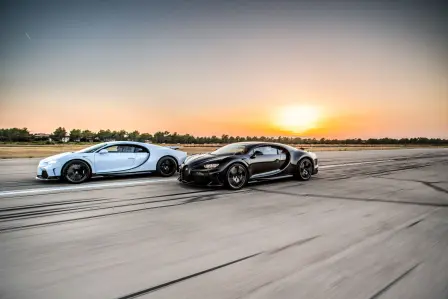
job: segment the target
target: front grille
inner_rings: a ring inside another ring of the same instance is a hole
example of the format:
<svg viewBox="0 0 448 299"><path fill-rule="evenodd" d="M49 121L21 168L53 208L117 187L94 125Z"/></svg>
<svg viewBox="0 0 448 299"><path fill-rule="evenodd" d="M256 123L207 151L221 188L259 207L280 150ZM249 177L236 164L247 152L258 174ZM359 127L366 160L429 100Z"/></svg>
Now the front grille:
<svg viewBox="0 0 448 299"><path fill-rule="evenodd" d="M193 179L195 183L200 184L205 184L209 182L210 182L210 178L209 177L197 176L193 176Z"/></svg>

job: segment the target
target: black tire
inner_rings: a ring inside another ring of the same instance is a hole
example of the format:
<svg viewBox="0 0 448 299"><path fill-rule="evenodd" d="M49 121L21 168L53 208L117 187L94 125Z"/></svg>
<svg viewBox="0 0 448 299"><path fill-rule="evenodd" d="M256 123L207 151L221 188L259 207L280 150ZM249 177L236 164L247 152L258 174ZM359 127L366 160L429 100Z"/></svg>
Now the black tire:
<svg viewBox="0 0 448 299"><path fill-rule="evenodd" d="M174 158L167 156L168 157L163 157L158 161L157 165L156 170L159 175L163 177L169 177L175 174L177 170L178 167L177 162Z"/></svg>
<svg viewBox="0 0 448 299"><path fill-rule="evenodd" d="M311 177L313 173L313 169L314 167L311 159L307 158L304 158L300 160L297 167L297 172L295 175L296 178L302 181L308 181Z"/></svg>
<svg viewBox="0 0 448 299"><path fill-rule="evenodd" d="M227 169L225 177L225 183L226 187L232 190L238 190L242 188L247 184L248 178L248 171L246 167L241 163L232 163Z"/></svg>
<svg viewBox="0 0 448 299"><path fill-rule="evenodd" d="M90 179L92 174L91 169L87 162L80 160L72 160L65 164L62 171L62 179L67 182L74 184L79 184L84 182Z"/></svg>

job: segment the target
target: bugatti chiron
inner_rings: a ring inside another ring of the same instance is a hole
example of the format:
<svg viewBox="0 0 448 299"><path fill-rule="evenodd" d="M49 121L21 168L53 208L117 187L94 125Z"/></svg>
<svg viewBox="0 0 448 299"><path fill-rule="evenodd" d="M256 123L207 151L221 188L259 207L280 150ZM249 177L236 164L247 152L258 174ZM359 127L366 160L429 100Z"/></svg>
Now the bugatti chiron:
<svg viewBox="0 0 448 299"><path fill-rule="evenodd" d="M62 179L70 183L82 183L94 176L117 176L150 173L155 172L164 177L173 176L176 172L179 165L183 163L188 153L176 149L152 144L133 142L120 141L118 142L111 142L101 143L76 152L69 152L56 155L41 160L37 168L37 179L45 180L58 179Z"/></svg>
<svg viewBox="0 0 448 299"><path fill-rule="evenodd" d="M226 145L210 153L189 156L180 166L178 180L185 183L203 184L213 186L226 186L231 189L236 190L240 189L247 183L253 181L261 181L270 180L287 177L295 177L300 180L307 181L313 175L318 173L318 159L315 153L297 149L287 145L277 143L255 142L242 142Z"/></svg>

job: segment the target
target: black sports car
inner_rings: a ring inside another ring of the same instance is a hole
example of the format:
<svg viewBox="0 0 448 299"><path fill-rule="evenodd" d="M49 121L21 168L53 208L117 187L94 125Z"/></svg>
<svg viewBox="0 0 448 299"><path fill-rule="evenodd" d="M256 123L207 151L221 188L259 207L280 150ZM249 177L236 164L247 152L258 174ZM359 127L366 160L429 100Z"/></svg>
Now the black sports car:
<svg viewBox="0 0 448 299"><path fill-rule="evenodd" d="M318 160L315 153L300 150L284 144L260 142L241 142L227 145L218 149L214 152L189 156L179 168L179 181L186 183L192 183L217 186L226 186L231 189L237 190L241 188L249 181L258 181L269 180L291 176L305 181L310 179L312 174L318 174Z"/></svg>

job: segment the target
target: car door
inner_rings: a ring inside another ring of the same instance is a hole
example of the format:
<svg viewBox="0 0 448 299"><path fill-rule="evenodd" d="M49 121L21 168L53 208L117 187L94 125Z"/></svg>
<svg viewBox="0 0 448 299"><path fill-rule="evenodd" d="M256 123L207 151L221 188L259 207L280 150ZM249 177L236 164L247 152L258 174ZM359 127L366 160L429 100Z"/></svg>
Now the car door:
<svg viewBox="0 0 448 299"><path fill-rule="evenodd" d="M270 146L261 146L254 149L251 156L251 161L250 166L252 175L261 175L279 169L281 163L280 162L279 156L277 148Z"/></svg>
<svg viewBox="0 0 448 299"><path fill-rule="evenodd" d="M142 146L135 146L135 159L134 166L132 167L136 168L143 165L148 159L150 154L148 149ZM141 171L148 170L146 169L138 169Z"/></svg>
<svg viewBox="0 0 448 299"><path fill-rule="evenodd" d="M278 146L279 161L278 163L279 169L283 169L288 163L289 159L288 151L286 149L279 147Z"/></svg>
<svg viewBox="0 0 448 299"><path fill-rule="evenodd" d="M118 145L113 145L106 148L100 151L96 153L94 158L95 162L95 168L97 173L104 173L125 171L134 167L136 157L134 152L136 148L132 145L120 144Z"/></svg>

